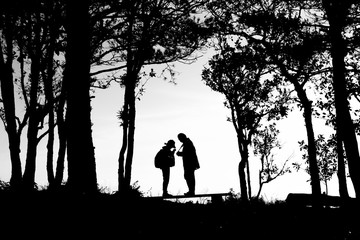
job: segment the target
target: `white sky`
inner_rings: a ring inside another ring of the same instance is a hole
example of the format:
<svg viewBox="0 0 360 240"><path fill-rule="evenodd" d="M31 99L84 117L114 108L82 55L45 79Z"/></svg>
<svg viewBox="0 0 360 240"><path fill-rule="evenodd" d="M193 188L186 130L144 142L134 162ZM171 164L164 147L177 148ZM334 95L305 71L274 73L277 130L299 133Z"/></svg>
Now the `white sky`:
<svg viewBox="0 0 360 240"><path fill-rule="evenodd" d="M161 170L155 168L153 163L156 152L170 139L175 140L178 149L181 145L177 138L178 133L183 132L192 140L196 148L201 168L196 171L196 193L228 192L231 188L239 194L239 181L237 169L240 158L235 131L231 123L226 121L231 112L223 106L224 97L220 94L213 91L201 81L201 72L206 61L205 57L190 65L177 64L176 69L179 73L176 77L177 86L158 78L150 79L146 85L146 92L137 103L137 108L135 142L135 150L133 162L132 182L138 182L141 191L153 196L162 195L162 175ZM103 187L107 187L113 191L117 191L117 184L118 156L121 145L121 129L115 113L122 107L123 91L119 86L114 85L106 90L96 90L95 97L92 101L93 136L95 148L98 184ZM294 153L292 161L303 162L298 147L298 141L307 139L301 112L295 111L286 119L279 123L282 148L276 155L277 159L281 162ZM263 189L263 197L268 200L285 199L289 192L311 192L308 175L302 171L298 172L294 172L265 185ZM0 127L0 180L9 181L11 170L7 139L3 126ZM171 170L169 189L170 194L182 194L188 190L183 176L182 159L176 156L176 165ZM39 155L37 162L36 182L40 185L46 185L45 149L46 137L39 146ZM258 181L259 160L251 156L250 161L253 196L258 192ZM330 195L338 195L336 175L330 189ZM315 135L321 133L322 123L316 120ZM26 146L23 146L22 152L23 170L25 165ZM22 136L27 136L25 131Z"/></svg>

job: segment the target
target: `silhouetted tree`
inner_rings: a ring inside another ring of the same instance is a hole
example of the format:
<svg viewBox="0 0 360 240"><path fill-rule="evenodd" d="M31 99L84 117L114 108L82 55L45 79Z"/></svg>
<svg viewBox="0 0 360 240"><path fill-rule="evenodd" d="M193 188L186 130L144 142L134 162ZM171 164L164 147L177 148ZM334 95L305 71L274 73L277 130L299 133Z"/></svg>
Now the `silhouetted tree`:
<svg viewBox="0 0 360 240"><path fill-rule="evenodd" d="M0 12L0 56L0 72L1 94L1 102L3 106L1 109L1 115L8 137L10 154L11 164L11 176L10 183L12 187L16 188L20 187L22 180L22 170L20 156L20 136L19 132L23 129L17 125L16 111L15 106L14 79L12 66L14 59L14 37L16 29L14 27L18 14L16 1L12 1L13 4L6 4L1 7Z"/></svg>
<svg viewBox="0 0 360 240"><path fill-rule="evenodd" d="M287 173L291 172L290 168L286 165L292 156L286 159L279 168L278 164L276 164L276 160L274 159L273 150L282 148L277 138L279 131L276 127L276 123L274 123L267 126L266 125L264 129L257 131L254 137L253 143L254 149L254 154L260 157L261 164L261 168L259 171L259 189L256 197L259 198L264 184L270 183L270 182Z"/></svg>
<svg viewBox="0 0 360 240"><path fill-rule="evenodd" d="M223 1L219 0L210 5L209 8L214 18L210 23L213 27L224 34L241 36L250 42L255 42L262 45L269 59L276 67L285 80L289 82L293 85L298 97L301 106L304 110L304 117L307 133L309 145L309 152L311 175L311 184L315 202L319 203L318 200L321 194L320 185L316 160L316 154L313 125L312 124L312 102L307 95L305 84L315 77L321 71L323 66L321 60L318 56L323 42L323 35L313 31L309 26L308 21L301 18L303 16L302 11L307 4L296 1L274 1L270 2L266 1Z"/></svg>
<svg viewBox="0 0 360 240"><path fill-rule="evenodd" d="M325 124L330 127L332 127L336 132L336 115L334 101L334 93L331 78L332 80L332 76L331 72L324 72L315 87L318 95L317 96L315 104L315 116L325 120ZM336 139L332 140L336 142L337 167L337 174L339 185L339 193L342 198L348 198L349 196L347 185L347 181L346 166L345 158L346 158L343 147L343 140L341 140L339 135L335 133ZM355 81L357 82L357 77ZM331 59L328 60L331 61Z"/></svg>
<svg viewBox="0 0 360 240"><path fill-rule="evenodd" d="M39 142L48 132L39 136L38 135L39 131L43 126L44 119L48 112L48 104L44 103L41 103L40 96L42 93L44 79L42 79L43 67L45 60L43 56L43 48L46 44L48 35L44 28L45 24L45 20L42 14L44 11L44 5L39 1L35 1L30 5L26 5L18 28L22 34L17 35L17 42L19 46L20 56L30 60L30 65L29 84L28 89L23 89L26 108L26 110L29 116L27 134L27 144L26 161L23 179L23 184L24 188L30 190L34 188L35 184L36 159L37 155L37 147ZM53 76L50 76L50 81L52 81ZM52 93L52 89L46 89L49 91ZM20 59L20 61L27 61L24 59Z"/></svg>
<svg viewBox="0 0 360 240"><path fill-rule="evenodd" d="M24 188L30 190L34 188L35 184L35 178L37 151L38 143L48 134L48 143L54 142L53 132L55 127L54 120L53 105L55 105L58 86L53 86L55 73L58 67L54 63L54 52L59 50L57 46L59 27L59 19L55 13L59 14L59 10L55 11L54 7L55 1L33 1L29 3L20 2L18 6L18 19L13 26L16 30L14 41L16 48L17 60L20 67L14 67L18 81L14 81L18 84L22 94L21 98L24 100L25 110L24 127L28 119L26 163L23 179L23 184ZM48 144L48 161L47 173L51 173L49 166L52 162L52 154L53 144ZM44 123L46 115L49 115L48 129L44 131ZM57 25L49 25L56 21ZM29 74L26 73L28 68L30 70Z"/></svg>
<svg viewBox="0 0 360 240"><path fill-rule="evenodd" d="M343 32L347 26L349 13L352 6L358 6L357 1L347 0L343 1L323 0L322 2L326 15L326 17L329 23L329 34L331 46L331 51L333 70L333 85L335 101L336 117L336 124L337 134L343 142L349 166L349 170L355 191L356 195L360 196L360 176L359 172L360 166L360 159L358 145L356 137L355 128L350 114L347 89L345 59L344 59L347 53L347 45L343 36Z"/></svg>
<svg viewBox="0 0 360 240"><path fill-rule="evenodd" d="M318 162L317 162L319 170L320 181L322 181L325 185L326 190L325 191L328 195L328 182L337 171L337 152L336 135L331 135L329 139L325 139L324 135L320 134L316 140L316 146L318 158ZM300 141L300 150L305 150L305 153L303 155L303 159L308 163L308 158L306 150L308 146L306 145L304 141ZM308 165L305 169L306 173L310 173ZM296 164L297 171L300 167L300 164Z"/></svg>
<svg viewBox="0 0 360 240"><path fill-rule="evenodd" d="M237 134L239 151L241 156L241 160L238 167L240 182L241 194L241 198L245 200L249 199L247 186L250 186L248 170L248 180L246 180L245 168L249 161L249 147L252 142L252 138L261 125L261 120L265 119L269 120L278 118L282 115L285 116L287 112L286 104L288 99L288 95L286 91L282 91L277 80L276 74L273 70L272 66L267 63L266 57L260 45L247 43L244 47L241 42L236 42L236 47L231 47L226 40L219 39L220 47L220 53L215 55L209 62L209 67L203 70L202 77L204 81L212 90L217 91L225 95L226 100L225 104L231 111L231 119Z"/></svg>
<svg viewBox="0 0 360 240"><path fill-rule="evenodd" d="M66 133L65 118L64 114L65 98L65 89L66 88L62 87L61 92L59 96L59 100L57 106L55 107L56 115L56 122L58 133L59 144L57 157L56 164L57 162L56 167L54 183L53 187L57 188L61 185L63 181L64 171L65 162L66 150ZM50 180L49 183L50 185Z"/></svg>
<svg viewBox="0 0 360 240"><path fill-rule="evenodd" d="M121 120L122 132L122 143L118 159L119 165L118 175L119 191L128 190L130 186L131 178L134 144L136 109L136 91L140 81L140 72L144 65L167 63L179 60L185 60L202 45L207 34L200 25L199 21L192 15L197 8L202 6L206 1L201 0L179 1L137 1L108 1L109 8L99 8L98 20L95 25L97 29L105 34L107 39L105 45L106 49L99 48L95 53L93 59L94 63L102 65L107 68L99 70L94 69L92 76L102 73L112 72L110 80L116 79L125 90L123 106L118 116ZM99 86L108 86L103 81ZM100 38L93 38L93 41L100 41ZM120 73L116 74L119 69Z"/></svg>
<svg viewBox="0 0 360 240"><path fill-rule="evenodd" d="M92 137L90 111L91 113L90 98L90 38L91 34L89 24L89 7L90 1L81 1L81 3L70 0L66 0L66 31L67 35L66 62L63 84L66 90L66 124L68 171L68 178L67 185L71 191L82 193L92 193L97 191L97 182L95 161L94 148Z"/></svg>
<svg viewBox="0 0 360 240"><path fill-rule="evenodd" d="M54 0L50 1L45 1L43 4L43 19L44 24L42 25L43 37L43 52L41 64L41 76L45 98L45 108L48 115L48 128L47 132L48 140L46 148L47 148L46 170L48 178L49 188L52 188L60 185L63 179L64 159L65 154L64 147L64 142L65 138L62 138L63 132L63 118L61 114L54 115L57 109L64 108L63 103L62 84L62 70L61 61L55 59L55 55L60 55L60 52L64 53L64 48L62 45L64 38L64 33L62 29L64 23L63 14L63 5L61 1ZM58 129L59 141L59 147L58 158L56 164L56 175L54 172L54 168L53 164L54 160L54 152L55 130L56 125Z"/></svg>
<svg viewBox="0 0 360 240"><path fill-rule="evenodd" d="M19 140L17 143L20 152L20 138L22 131L28 123L26 162L24 174L23 186L27 189L33 189L35 182L35 175L37 151L37 146L41 139L48 135L48 144L47 171L49 176L49 184L51 183L52 167L52 154L54 137L53 132L55 127L54 108L58 101L61 87L60 79L57 75L61 66L54 58L55 51L58 55L63 38L59 37L61 30L61 22L59 18L62 14L60 1L42 1L14 1L4 9L2 17L8 16L12 21L8 23L13 32L9 35L12 39L12 51L9 60L13 61L9 68L14 72L12 79L13 83L13 88L8 87L6 95L12 94L15 99L15 90L19 90L19 100L23 100L25 112L21 121L19 116L14 116L17 122L16 133ZM5 110L12 105L7 102L2 102L4 107L3 111L2 119L5 125L7 125ZM44 122L47 115L49 116L48 121L48 130L44 129ZM3 36L7 35L11 32L6 30ZM18 109L21 102L17 101L19 104L14 111Z"/></svg>

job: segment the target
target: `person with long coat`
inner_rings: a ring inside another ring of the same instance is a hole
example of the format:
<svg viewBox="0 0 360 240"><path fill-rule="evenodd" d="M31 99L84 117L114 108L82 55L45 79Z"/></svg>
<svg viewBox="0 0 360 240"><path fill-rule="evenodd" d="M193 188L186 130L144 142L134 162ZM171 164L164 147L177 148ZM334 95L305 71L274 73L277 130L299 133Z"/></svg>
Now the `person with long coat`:
<svg viewBox="0 0 360 240"><path fill-rule="evenodd" d="M181 156L183 160L184 176L185 179L188 187L188 192L183 195L187 196L191 196L195 195L195 187L196 183L195 178L195 170L199 169L200 167L198 159L196 152L196 150L192 141L183 133L179 133L178 136L179 141L182 142L182 145L177 153L177 156Z"/></svg>

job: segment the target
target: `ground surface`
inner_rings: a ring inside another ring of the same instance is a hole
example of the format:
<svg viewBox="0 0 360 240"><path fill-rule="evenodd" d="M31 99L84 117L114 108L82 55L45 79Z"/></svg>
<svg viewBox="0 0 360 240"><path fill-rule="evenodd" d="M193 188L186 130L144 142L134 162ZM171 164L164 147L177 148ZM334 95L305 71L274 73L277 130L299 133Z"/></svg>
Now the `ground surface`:
<svg viewBox="0 0 360 240"><path fill-rule="evenodd" d="M176 203L159 199L139 198L124 199L114 195L86 196L71 196L40 194L32 195L20 194L14 195L0 194L1 212L1 234L9 236L14 239L37 237L41 239L57 239L75 237L79 239L97 238L104 239L114 238L121 239L168 239L172 238L179 239L264 239L269 240L296 239L324 239L328 240L347 239L360 239L356 232L359 227L358 211L354 209L349 210L330 208L315 210L311 208L293 208L283 202L268 204L261 202L253 202L248 206L236 199L226 201L222 204L216 204Z"/></svg>

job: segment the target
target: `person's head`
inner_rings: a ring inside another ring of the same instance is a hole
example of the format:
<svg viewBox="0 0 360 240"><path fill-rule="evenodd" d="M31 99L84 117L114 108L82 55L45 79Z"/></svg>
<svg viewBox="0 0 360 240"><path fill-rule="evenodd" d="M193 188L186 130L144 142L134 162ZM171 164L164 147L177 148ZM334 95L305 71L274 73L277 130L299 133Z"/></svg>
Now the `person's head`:
<svg viewBox="0 0 360 240"><path fill-rule="evenodd" d="M187 138L187 136L183 133L179 133L178 136L179 141L183 143Z"/></svg>
<svg viewBox="0 0 360 240"><path fill-rule="evenodd" d="M171 149L171 148L175 148L175 141L173 140L169 140L166 144L167 147Z"/></svg>

